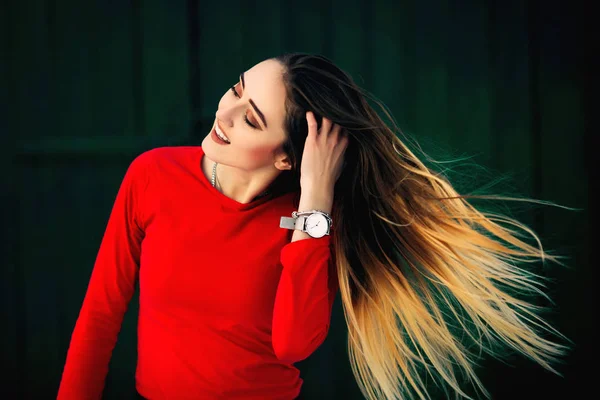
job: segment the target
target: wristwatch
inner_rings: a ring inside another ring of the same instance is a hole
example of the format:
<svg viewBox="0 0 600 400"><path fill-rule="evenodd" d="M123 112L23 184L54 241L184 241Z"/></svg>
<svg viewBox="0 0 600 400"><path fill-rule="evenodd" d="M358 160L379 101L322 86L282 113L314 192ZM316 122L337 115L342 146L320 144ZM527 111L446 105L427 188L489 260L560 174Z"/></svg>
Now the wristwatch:
<svg viewBox="0 0 600 400"><path fill-rule="evenodd" d="M329 214L318 210L309 210L311 211L297 212L292 212L292 218L282 216L280 222L280 227L287 229L296 229L306 233L313 238L320 238L326 235L329 235L332 224L332 220Z"/></svg>

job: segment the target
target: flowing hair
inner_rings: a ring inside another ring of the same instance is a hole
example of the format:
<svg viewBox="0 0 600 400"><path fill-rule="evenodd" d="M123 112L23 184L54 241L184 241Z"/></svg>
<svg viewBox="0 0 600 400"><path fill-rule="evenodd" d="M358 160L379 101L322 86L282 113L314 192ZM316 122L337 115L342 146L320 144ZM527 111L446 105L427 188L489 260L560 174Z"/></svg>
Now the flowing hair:
<svg viewBox="0 0 600 400"><path fill-rule="evenodd" d="M444 389L446 396L471 398L464 389L463 380L489 397L474 369L483 352L499 359L508 347L558 374L553 366L567 350L566 346L548 338L548 334L569 341L540 317L540 307L525 298L529 294L544 295L542 277L524 268L524 264L551 261L562 265L561 258L544 250L538 236L523 223L501 213L487 212L472 205L470 199L525 201L549 205L553 203L523 198L488 195L466 195L458 193L443 173L425 165L407 145L420 149L399 130L385 106L355 84L351 77L326 58L316 55L293 53L274 58L284 66L283 78L287 91L285 128L288 135L284 148L292 160L293 170L283 172L272 185L280 191L299 190L299 166L307 133L305 111L313 111L320 126L323 116L345 128L349 136L344 169L335 186L333 216L335 227L332 237L335 263L344 313L348 329L348 349L353 373L364 396L369 400L431 398L430 384ZM367 100L372 101L390 121L387 125ZM535 241L535 246L526 242L527 236Z"/></svg>

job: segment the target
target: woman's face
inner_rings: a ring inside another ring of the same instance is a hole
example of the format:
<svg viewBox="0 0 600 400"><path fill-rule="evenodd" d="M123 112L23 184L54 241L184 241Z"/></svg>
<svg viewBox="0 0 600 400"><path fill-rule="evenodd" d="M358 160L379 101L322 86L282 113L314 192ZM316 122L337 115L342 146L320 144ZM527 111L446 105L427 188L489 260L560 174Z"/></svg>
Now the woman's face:
<svg viewBox="0 0 600 400"><path fill-rule="evenodd" d="M203 140L202 147L208 157L219 163L249 171L253 171L267 168L290 169L280 160L288 160L282 150L282 145L286 139L284 127L286 90L282 78L284 67L278 62L274 60L265 60L240 75L238 82L224 94L219 103L213 130L218 126L229 140L231 144L220 144L213 141L213 131Z"/></svg>

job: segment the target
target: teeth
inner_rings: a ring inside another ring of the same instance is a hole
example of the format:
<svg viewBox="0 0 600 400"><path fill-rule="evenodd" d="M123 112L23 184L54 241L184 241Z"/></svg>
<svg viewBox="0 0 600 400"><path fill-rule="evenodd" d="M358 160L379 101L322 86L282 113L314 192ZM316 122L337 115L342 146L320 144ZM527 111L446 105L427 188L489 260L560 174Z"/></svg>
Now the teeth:
<svg viewBox="0 0 600 400"><path fill-rule="evenodd" d="M215 128L218 137L220 137L220 138L228 143L230 143L229 139L226 137L224 133L223 133L218 125L216 125L216 130Z"/></svg>

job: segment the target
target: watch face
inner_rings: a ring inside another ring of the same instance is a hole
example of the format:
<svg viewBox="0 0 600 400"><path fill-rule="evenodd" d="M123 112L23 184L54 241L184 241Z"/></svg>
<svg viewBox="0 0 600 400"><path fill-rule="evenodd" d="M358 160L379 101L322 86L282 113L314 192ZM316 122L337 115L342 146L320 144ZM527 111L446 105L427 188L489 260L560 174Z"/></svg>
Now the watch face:
<svg viewBox="0 0 600 400"><path fill-rule="evenodd" d="M328 222L324 215L320 214L311 214L306 220L305 228L307 233L314 238L318 238L322 237L327 234L328 228Z"/></svg>

